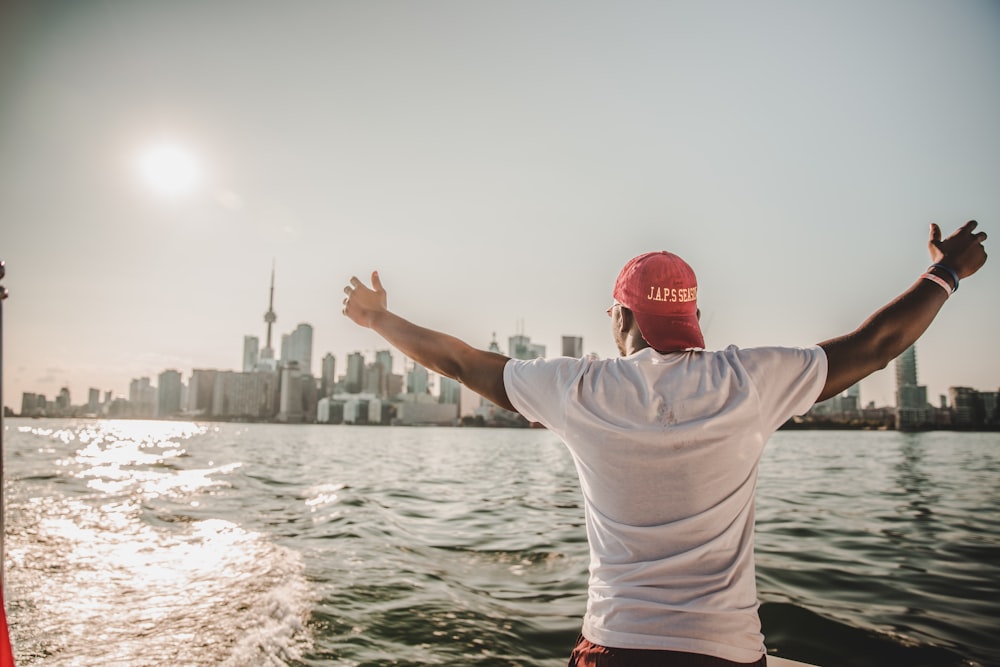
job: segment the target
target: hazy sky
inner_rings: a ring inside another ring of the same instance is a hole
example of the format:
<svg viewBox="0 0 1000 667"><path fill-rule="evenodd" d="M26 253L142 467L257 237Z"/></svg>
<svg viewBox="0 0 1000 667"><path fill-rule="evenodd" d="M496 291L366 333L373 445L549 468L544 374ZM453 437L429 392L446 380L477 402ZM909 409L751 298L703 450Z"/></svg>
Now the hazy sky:
<svg viewBox="0 0 1000 667"><path fill-rule="evenodd" d="M6 260L10 297L4 304L4 403L19 409L22 390L54 396L62 385L82 404L89 386L127 395L129 379L175 368L240 368L244 334L263 336L271 263L276 262L276 338L304 321L314 325L314 361L333 351L341 373L347 353L387 347L374 335L341 316L342 289L352 274L366 277L377 267L397 313L486 347L495 331L503 350L518 328L558 355L563 334L582 335L586 352L614 354L606 313L614 277L630 256L668 248L695 266L708 345L809 344L846 332L909 285L927 267L927 225L936 220L948 231L972 217L1000 244L1000 3L967 1L741 2L590 1L310 2L80 0L3 3L0 12L0 259ZM958 291L918 347L919 376L934 400L952 384L995 390L1000 384L1000 252ZM892 403L892 367L862 384L862 401ZM174 162L145 173L151 149L172 145Z"/></svg>

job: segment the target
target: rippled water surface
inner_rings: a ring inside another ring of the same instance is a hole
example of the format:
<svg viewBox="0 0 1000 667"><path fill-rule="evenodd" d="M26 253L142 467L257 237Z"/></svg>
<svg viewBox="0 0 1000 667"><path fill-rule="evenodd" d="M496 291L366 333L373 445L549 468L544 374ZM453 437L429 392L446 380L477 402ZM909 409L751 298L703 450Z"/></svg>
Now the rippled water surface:
<svg viewBox="0 0 1000 667"><path fill-rule="evenodd" d="M581 503L571 458L553 434L537 430L301 426L7 419L6 424L6 599L18 665L564 665L585 607L587 556ZM770 652L822 665L1000 665L1000 438L997 434L789 431L774 436L762 464L758 497L758 577L765 634Z"/></svg>

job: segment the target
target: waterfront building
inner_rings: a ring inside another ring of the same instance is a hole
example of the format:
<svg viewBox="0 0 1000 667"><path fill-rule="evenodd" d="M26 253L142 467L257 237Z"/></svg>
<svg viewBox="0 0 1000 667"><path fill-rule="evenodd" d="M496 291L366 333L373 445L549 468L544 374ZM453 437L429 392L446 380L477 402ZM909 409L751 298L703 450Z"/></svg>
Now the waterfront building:
<svg viewBox="0 0 1000 667"><path fill-rule="evenodd" d="M428 393L408 393L402 396L402 401L395 404L396 413L393 423L400 425L454 425L458 417L458 405L453 403L441 403Z"/></svg>
<svg viewBox="0 0 1000 667"><path fill-rule="evenodd" d="M562 338L562 356L566 357L579 358L583 358L583 340L581 336L564 336Z"/></svg>
<svg viewBox="0 0 1000 667"><path fill-rule="evenodd" d="M158 383L156 417L167 417L179 413L181 409L182 383L181 374L175 370L165 370L158 375Z"/></svg>
<svg viewBox="0 0 1000 667"><path fill-rule="evenodd" d="M62 416L68 415L72 406L69 389L66 387L62 387L55 400L55 406L57 415Z"/></svg>
<svg viewBox="0 0 1000 667"><path fill-rule="evenodd" d="M394 391L394 384L392 380L393 374L393 359L390 350L381 350L376 352L374 365L369 366L369 372L377 374L377 379L370 379L368 386L375 392L377 396L384 398L394 396L400 393L398 389Z"/></svg>
<svg viewBox="0 0 1000 667"><path fill-rule="evenodd" d="M332 396L336 382L335 376L336 366L336 359L332 353L328 353L322 358L321 379L321 384L320 393L322 397L327 397Z"/></svg>
<svg viewBox="0 0 1000 667"><path fill-rule="evenodd" d="M406 394L429 394L429 377L428 370L424 367L418 364L414 363L413 367L407 372Z"/></svg>
<svg viewBox="0 0 1000 667"><path fill-rule="evenodd" d="M457 381L451 378L442 375L439 380L439 403L452 404L460 407L461 401L461 384Z"/></svg>
<svg viewBox="0 0 1000 667"><path fill-rule="evenodd" d="M251 372L256 369L259 361L259 340L257 336L245 335L243 349L243 361L242 368L243 372Z"/></svg>
<svg viewBox="0 0 1000 667"><path fill-rule="evenodd" d="M276 419L281 422L294 423L303 421L302 388L302 375L299 370L297 363L292 362L282 369L281 378L279 411Z"/></svg>
<svg viewBox="0 0 1000 667"><path fill-rule="evenodd" d="M155 416L157 401L157 388L152 386L148 377L142 377L131 381L129 391L129 398L130 414L135 417L150 418Z"/></svg>
<svg viewBox="0 0 1000 667"><path fill-rule="evenodd" d="M96 415L100 408L100 390L96 388L89 388L88 394L87 413L92 415Z"/></svg>
<svg viewBox="0 0 1000 667"><path fill-rule="evenodd" d="M318 401L316 422L326 424L339 424L344 422L344 410L345 402L329 397L323 397Z"/></svg>
<svg viewBox="0 0 1000 667"><path fill-rule="evenodd" d="M896 428L900 430L912 430L926 427L934 421L927 399L926 387L918 384L917 377L917 363L915 346L911 345L895 360L896 382Z"/></svg>
<svg viewBox="0 0 1000 667"><path fill-rule="evenodd" d="M281 364L286 367L293 363L297 364L300 373L312 374L311 362L312 356L313 330L311 325L304 323L300 323L293 332L282 336L281 353Z"/></svg>
<svg viewBox="0 0 1000 667"><path fill-rule="evenodd" d="M274 406L278 403L278 373L265 371L244 372L222 371L215 376L211 412L211 416L219 419L265 420L273 418L275 414Z"/></svg>
<svg viewBox="0 0 1000 667"><path fill-rule="evenodd" d="M347 393L356 394L361 392L364 379L365 364L363 355L359 352L354 352L347 356L347 366L345 380L345 386Z"/></svg>
<svg viewBox="0 0 1000 667"><path fill-rule="evenodd" d="M521 360L529 360L537 358L545 357L546 349L544 345L531 343L530 337L521 333L509 337L509 357Z"/></svg>
<svg viewBox="0 0 1000 667"><path fill-rule="evenodd" d="M1000 411L998 411L998 398L1000 394L996 391L980 391L967 387L949 387L949 394L953 424L956 428L975 428L988 427L995 428L1000 425Z"/></svg>
<svg viewBox="0 0 1000 667"><path fill-rule="evenodd" d="M30 392L22 392L22 399L20 416L24 417L33 416L41 416L45 414L45 396Z"/></svg>
<svg viewBox="0 0 1000 667"><path fill-rule="evenodd" d="M212 369L193 369L188 386L188 391L186 411L194 415L211 415L213 404L215 380L219 371Z"/></svg>

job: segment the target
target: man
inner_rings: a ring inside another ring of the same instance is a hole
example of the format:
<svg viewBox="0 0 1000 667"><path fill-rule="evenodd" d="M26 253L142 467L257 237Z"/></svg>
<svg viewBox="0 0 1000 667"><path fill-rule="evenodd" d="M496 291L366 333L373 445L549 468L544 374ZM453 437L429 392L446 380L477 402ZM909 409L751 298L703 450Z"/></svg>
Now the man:
<svg viewBox="0 0 1000 667"><path fill-rule="evenodd" d="M766 665L765 650L758 617L753 556L754 498L758 465L767 438L791 416L804 413L812 404L838 394L894 359L925 331L958 284L985 264L984 235L972 220L943 241L939 227L932 225L928 247L933 265L913 285L852 332L808 348L705 349L698 319L696 274L681 258L666 252L647 253L628 262L616 279L610 316L619 359L561 359L521 361L474 348L448 335L420 327L387 310L387 296L376 271L370 289L355 277L345 289L344 315L376 332L420 365L460 381L495 403L545 425L565 442L576 463L584 500L591 559L587 614L569 665Z"/></svg>

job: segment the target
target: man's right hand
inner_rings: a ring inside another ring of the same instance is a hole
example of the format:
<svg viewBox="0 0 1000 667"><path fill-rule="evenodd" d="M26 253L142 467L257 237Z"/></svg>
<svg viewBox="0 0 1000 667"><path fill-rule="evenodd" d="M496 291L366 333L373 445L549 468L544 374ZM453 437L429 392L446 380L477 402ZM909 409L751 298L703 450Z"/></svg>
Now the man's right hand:
<svg viewBox="0 0 1000 667"><path fill-rule="evenodd" d="M828 363L827 381L817 401L824 400L838 394L872 373L887 366L889 362L917 340L929 326L949 296L948 291L921 277L905 292L869 317L862 325L852 332L820 343L826 354ZM986 237L985 232L973 233L977 223L971 220L946 239L942 240L939 226L931 225L928 247L932 261L948 267L961 279L974 274L986 262L986 253L982 244ZM938 268L933 268L934 274L950 283L955 279Z"/></svg>

